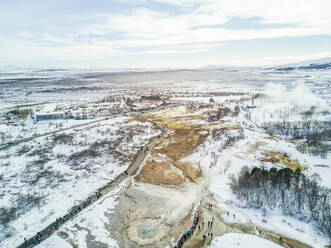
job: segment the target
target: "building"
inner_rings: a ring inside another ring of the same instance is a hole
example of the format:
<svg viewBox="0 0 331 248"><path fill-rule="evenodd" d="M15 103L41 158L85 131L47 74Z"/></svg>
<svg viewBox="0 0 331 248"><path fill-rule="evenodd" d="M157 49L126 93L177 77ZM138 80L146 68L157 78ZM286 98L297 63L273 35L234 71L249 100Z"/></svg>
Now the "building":
<svg viewBox="0 0 331 248"><path fill-rule="evenodd" d="M166 105L168 103L164 100L159 100L155 101L146 101L140 102L133 104L132 109L132 110L137 111L141 111L155 108Z"/></svg>
<svg viewBox="0 0 331 248"><path fill-rule="evenodd" d="M36 122L40 121L49 120L64 119L66 116L64 112L49 112L47 113L41 113L35 114L35 116L34 117Z"/></svg>
<svg viewBox="0 0 331 248"><path fill-rule="evenodd" d="M88 110L83 110L85 111L76 111L69 113L68 112L68 117L70 118L74 118L76 120L88 119L92 119L94 118L94 114L93 112Z"/></svg>

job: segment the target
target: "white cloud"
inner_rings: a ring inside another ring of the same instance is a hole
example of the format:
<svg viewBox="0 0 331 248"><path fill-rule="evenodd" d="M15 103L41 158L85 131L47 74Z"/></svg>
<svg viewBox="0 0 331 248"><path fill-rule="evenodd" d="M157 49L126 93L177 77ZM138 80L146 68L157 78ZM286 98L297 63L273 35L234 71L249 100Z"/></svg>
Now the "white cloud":
<svg viewBox="0 0 331 248"><path fill-rule="evenodd" d="M17 33L17 36L24 38L32 38L33 37L32 33L31 33L27 31L21 31Z"/></svg>
<svg viewBox="0 0 331 248"><path fill-rule="evenodd" d="M193 12L188 14L178 15L171 15L146 9L140 9L128 14L124 14L110 15L104 23L99 25L92 25L79 32L95 34L93 33L98 33L105 34L115 32L123 32L128 34L129 36L133 36L139 38L157 38L164 35L175 35L203 26L220 25L226 23L227 19L221 12L205 13L197 13Z"/></svg>
<svg viewBox="0 0 331 248"><path fill-rule="evenodd" d="M75 42L72 38L62 37L57 36L50 34L46 33L42 35L42 40L50 43L61 44L75 44Z"/></svg>
<svg viewBox="0 0 331 248"><path fill-rule="evenodd" d="M141 9L128 13L113 15L109 16L104 23L97 25L91 25L80 31L86 34L100 34L107 35L115 33L120 33L126 37L119 41L114 42L121 47L134 47L165 46L189 43L210 42L217 42L233 40L244 40L253 39L318 35L331 35L331 17L330 13L331 5L331 1L327 0L317 0L313 2L305 0L293 0L289 1L281 0L277 1L271 0L266 0L262 1L258 0L204 0L200 1L192 0L151 0L158 2L164 2L177 5L183 5L196 6L191 12L184 14L171 14L162 12L158 12L147 9ZM273 28L232 30L234 29L226 29L221 26L234 17L239 18L255 18L261 22L267 24L292 24L292 26Z"/></svg>
<svg viewBox="0 0 331 248"><path fill-rule="evenodd" d="M114 56L124 54L122 51L113 47L108 44L74 44L58 46L51 45L47 45L40 43L32 41L18 41L6 38L0 36L0 52L2 61L11 61L15 60L24 61L31 61L48 59L63 60L81 60L100 59L104 59L110 56Z"/></svg>
<svg viewBox="0 0 331 248"><path fill-rule="evenodd" d="M262 19L264 23L290 24L295 24L313 26L318 25L322 26L331 25L331 17L330 13L331 5L331 1L327 0L317 0L313 1L309 0L232 0L139 0L135 0L135 3L140 2L159 2L173 5L190 7L195 6L194 12L195 11L202 13L211 13L220 12L227 18L231 17L250 18L258 17Z"/></svg>
<svg viewBox="0 0 331 248"><path fill-rule="evenodd" d="M112 56L142 54L164 54L209 52L226 42L238 40L269 39L283 37L300 37L314 35L331 35L331 0L325 0L228 0L117 0L122 4L131 4L144 3L145 8L124 11L120 13L94 13L89 17L74 16L73 20L82 20L81 28L77 28L69 33L68 29L61 29L61 25L55 25L44 32L37 33L22 31L16 33L18 40L0 37L1 46L0 51L3 60L15 58L20 59L42 59L49 58L74 60L89 59L104 59ZM231 29L223 26L233 18L251 18L264 24L277 24L257 29ZM148 9L148 2L160 2L172 5L167 11L159 11Z"/></svg>
<svg viewBox="0 0 331 248"><path fill-rule="evenodd" d="M239 0L204 0L205 3L200 6L201 11L213 11L221 9L227 17L232 16L245 18L258 17L262 19L266 23L290 24L289 23L307 26L323 26L331 24L331 17L330 13L331 5L331 1L327 0L317 0L313 1L309 0L262 0L264 1L256 0L247 0L243 1Z"/></svg>

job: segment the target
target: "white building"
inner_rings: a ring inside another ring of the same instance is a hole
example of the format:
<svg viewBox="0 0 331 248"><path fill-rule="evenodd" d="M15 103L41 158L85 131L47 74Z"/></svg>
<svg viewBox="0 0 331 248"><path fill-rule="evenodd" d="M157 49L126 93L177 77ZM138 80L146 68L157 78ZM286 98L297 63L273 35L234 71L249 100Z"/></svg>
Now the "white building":
<svg viewBox="0 0 331 248"><path fill-rule="evenodd" d="M36 122L45 120L49 120L64 119L66 116L64 112L48 112L46 113L39 113L35 114L35 116L34 117Z"/></svg>

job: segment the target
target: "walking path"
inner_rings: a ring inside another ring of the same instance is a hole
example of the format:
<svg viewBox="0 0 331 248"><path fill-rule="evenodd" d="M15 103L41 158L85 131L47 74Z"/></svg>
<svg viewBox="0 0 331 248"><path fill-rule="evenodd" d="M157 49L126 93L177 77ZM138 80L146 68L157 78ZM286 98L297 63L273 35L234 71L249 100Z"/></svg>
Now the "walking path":
<svg viewBox="0 0 331 248"><path fill-rule="evenodd" d="M237 233L243 233L255 235L260 237L271 241L283 247L288 248L312 248L308 245L303 243L285 236L280 236L279 234L267 229L261 228L250 221L250 220L246 223L234 222L236 223L228 223L223 220L222 216L229 214L230 217L236 218L235 214L230 211L228 212L219 208L215 206L216 202L213 198L213 196L206 191L206 196L201 202L196 214L200 217L197 225L198 227L194 233L184 242L182 246L175 247L192 248L196 248L207 247L210 243L213 238L232 232ZM213 204L211 208L209 204Z"/></svg>
<svg viewBox="0 0 331 248"><path fill-rule="evenodd" d="M166 133L165 129L153 122L162 133L155 137L150 139L149 143L142 147L136 155L131 163L128 167L128 169L117 176L115 180L112 181L100 188L95 192L91 195L82 203L71 208L63 217L57 218L57 220L40 231L34 236L28 239L16 248L30 248L36 246L36 240L38 244L48 238L64 224L70 220L80 212L98 200L101 196L105 195L110 191L116 187L126 179L130 176L135 175L140 165L144 160L148 152L155 143L159 139ZM38 233L40 234L38 238Z"/></svg>

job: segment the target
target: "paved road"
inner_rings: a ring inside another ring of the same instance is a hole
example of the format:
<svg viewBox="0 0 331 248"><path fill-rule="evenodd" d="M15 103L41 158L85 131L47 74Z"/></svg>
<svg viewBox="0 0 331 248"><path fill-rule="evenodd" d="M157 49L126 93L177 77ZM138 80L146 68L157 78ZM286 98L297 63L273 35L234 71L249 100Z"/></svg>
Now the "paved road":
<svg viewBox="0 0 331 248"><path fill-rule="evenodd" d="M110 118L113 118L126 115L131 115L136 116L134 115L139 115L142 113L149 112L147 111L140 111L138 112L130 112L117 114L115 115L107 116L104 118L88 122L89 123L84 123L76 125L62 129L54 131L48 132L41 134L36 135L29 137L16 140L12 142L8 142L3 144L0 144L0 151L6 149L10 147L21 143L30 141L34 139L46 136L51 135L68 130L88 125L102 121L106 120ZM163 106L158 108L160 111L160 109L164 109L167 108ZM146 119L148 121L146 118L141 117L142 119ZM157 124L155 125L160 128Z"/></svg>
<svg viewBox="0 0 331 248"><path fill-rule="evenodd" d="M16 140L12 142L6 143L0 145L0 150L3 150L15 145L25 142L31 141L31 140L42 137L55 134L61 132L75 128L76 128L92 124L102 121L106 120L109 118L113 118L118 117L124 115L122 114L116 114L118 115L114 115L107 117L84 123L79 124L65 128L59 130L48 132L41 134L36 135L29 137Z"/></svg>
<svg viewBox="0 0 331 248"><path fill-rule="evenodd" d="M95 202L100 198L97 194L98 192L103 196L116 187L126 179L130 176L134 176L138 170L140 165L144 160L149 151L152 147L166 132L162 127L154 123L161 131L161 134L151 139L148 144L142 147L139 152L135 155L134 159L129 166L128 169L116 177L116 179L110 182L101 188L90 196L82 203L78 205L73 207L62 217L60 221L56 221L46 227L40 231L41 236L39 241L41 242L50 237L49 232L50 231L53 233L58 230L61 226L73 218L83 210ZM16 248L30 248L36 246L33 241L33 236L24 242Z"/></svg>
<svg viewBox="0 0 331 248"><path fill-rule="evenodd" d="M50 103L51 102L39 102L41 103L26 104L19 105L3 108L1 108L0 111L5 110L14 109L28 107L42 105Z"/></svg>

